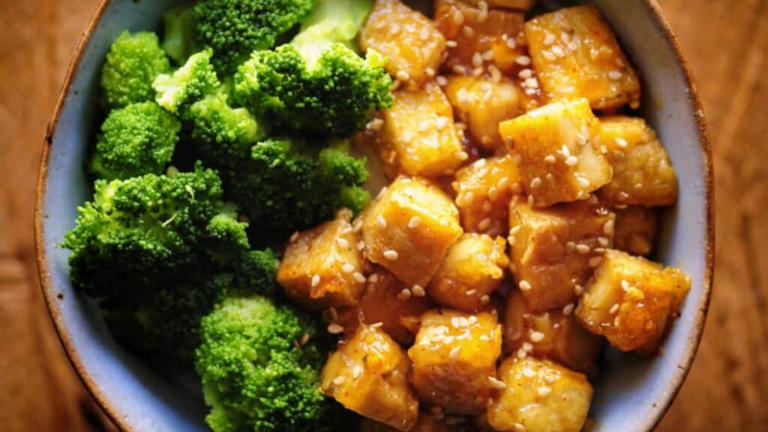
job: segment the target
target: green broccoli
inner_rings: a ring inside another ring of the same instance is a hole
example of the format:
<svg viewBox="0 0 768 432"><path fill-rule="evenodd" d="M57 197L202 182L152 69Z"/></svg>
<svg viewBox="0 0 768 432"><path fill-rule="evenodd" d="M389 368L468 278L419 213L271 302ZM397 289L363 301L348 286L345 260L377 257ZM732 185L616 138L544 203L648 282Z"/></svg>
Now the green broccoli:
<svg viewBox="0 0 768 432"><path fill-rule="evenodd" d="M224 299L201 323L201 344L195 353L195 365L201 380L206 401L212 409L205 420L214 432L255 431L330 432L345 429L346 414L333 400L324 398L319 391L319 373L327 354L330 342L316 321L287 306L274 304L262 296Z"/></svg>
<svg viewBox="0 0 768 432"><path fill-rule="evenodd" d="M365 160L351 157L344 142L318 152L309 146L284 140L261 140L264 134L257 121L244 109L229 107L224 92L217 92L192 105L188 111L188 132L195 156L208 166L218 170L224 184L226 198L238 204L243 214L251 220L257 229L287 231L304 228L330 218L339 207L348 207L357 212L366 205L370 196L361 187L368 177Z"/></svg>
<svg viewBox="0 0 768 432"><path fill-rule="evenodd" d="M278 41L279 37L301 22L313 8L317 0L202 0L194 7L195 17L194 34L197 42L200 46L213 48L214 52L214 64L221 76L228 76L234 73L239 65L245 61L254 50L271 49Z"/></svg>
<svg viewBox="0 0 768 432"><path fill-rule="evenodd" d="M161 74L154 80L153 87L157 91L156 102L171 113L182 113L190 105L216 89L220 84L216 74L210 62L212 53L210 48L191 55L186 63L172 74Z"/></svg>
<svg viewBox="0 0 768 432"><path fill-rule="evenodd" d="M364 59L354 51L353 41L373 3L369 0L328 0L320 3L291 43L279 47L274 51L256 51L246 63L241 66L235 76L234 101L265 121L277 131L295 135L317 138L346 138L362 129L368 121L370 113L392 105L391 79L385 70L386 58L371 49Z"/></svg>
<svg viewBox="0 0 768 432"><path fill-rule="evenodd" d="M223 203L221 182L216 172L198 165L193 172L179 173L172 169L165 175L149 174L124 180L96 181L93 200L80 207L76 225L65 237L63 246L70 249L70 277L75 288L98 301L104 312L109 328L120 342L153 361L170 364L175 360L188 361L199 340L198 320L209 311L217 299L225 294L257 292L272 296L277 290L274 278L277 262L271 251L255 251L251 249L246 234L246 224L239 222L233 206Z"/></svg>
<svg viewBox="0 0 768 432"><path fill-rule="evenodd" d="M192 54L197 51L193 33L194 17L194 9L188 5L171 9L164 14L164 30L163 34L162 47L170 58L178 65L184 64L188 57Z"/></svg>
<svg viewBox="0 0 768 432"><path fill-rule="evenodd" d="M181 127L180 121L153 102L143 102L129 105L124 108L112 110L102 125L89 166L89 171L97 177L110 180L128 178L150 173L161 174L171 160Z"/></svg>
<svg viewBox="0 0 768 432"><path fill-rule="evenodd" d="M103 94L103 104L107 109L120 108L136 102L152 101L155 93L152 87L153 80L159 75L170 71L170 65L164 51L160 48L157 36L150 32L141 32L132 34L124 30L113 43L106 56L106 60L102 70L101 83Z"/></svg>

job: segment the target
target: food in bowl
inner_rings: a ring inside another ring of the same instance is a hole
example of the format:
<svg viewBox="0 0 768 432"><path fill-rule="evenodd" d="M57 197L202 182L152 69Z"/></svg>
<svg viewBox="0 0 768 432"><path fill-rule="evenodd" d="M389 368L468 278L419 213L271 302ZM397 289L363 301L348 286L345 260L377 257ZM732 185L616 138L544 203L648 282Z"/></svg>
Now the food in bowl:
<svg viewBox="0 0 768 432"><path fill-rule="evenodd" d="M104 119L86 168L94 182L94 199L81 207L75 228L66 236L73 286L97 300L114 338L160 370L194 365L211 411L206 420L213 430L420 430L579 431L587 420L598 356L605 340L618 349L649 355L657 352L691 284L686 274L651 261L659 208L677 202L677 179L666 152L650 127L634 113L640 102L639 79L597 9L585 5L542 14L528 11L531 2L436 1L434 20L398 1L202 0L192 7L168 11L162 40L150 32L122 33L108 52L102 76ZM382 164L388 183L372 201L364 187L374 166ZM360 148L373 150L369 161L356 156Z"/></svg>

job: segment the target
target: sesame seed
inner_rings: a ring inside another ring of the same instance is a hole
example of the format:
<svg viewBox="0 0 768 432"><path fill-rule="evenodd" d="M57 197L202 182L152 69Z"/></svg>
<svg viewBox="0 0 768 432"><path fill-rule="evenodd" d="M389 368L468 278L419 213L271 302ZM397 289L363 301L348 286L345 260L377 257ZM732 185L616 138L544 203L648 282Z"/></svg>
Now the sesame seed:
<svg viewBox="0 0 768 432"><path fill-rule="evenodd" d="M379 274L375 273L371 275L370 275L368 279L369 282L374 283L378 282L379 276Z"/></svg>
<svg viewBox="0 0 768 432"><path fill-rule="evenodd" d="M312 277L311 282L311 287L316 287L320 282L320 275L316 274Z"/></svg>
<svg viewBox="0 0 768 432"><path fill-rule="evenodd" d="M521 280L518 285L519 285L519 288L523 291L528 291L532 289L532 288L531 284L527 281L525 280Z"/></svg>
<svg viewBox="0 0 768 432"><path fill-rule="evenodd" d="M522 349L518 349L518 350L516 353L517 357L521 359L527 357L527 353Z"/></svg>
<svg viewBox="0 0 768 432"><path fill-rule="evenodd" d="M457 358L458 358L461 348L461 346L454 346L449 353L449 358L453 360L454 360Z"/></svg>
<svg viewBox="0 0 768 432"><path fill-rule="evenodd" d="M456 41L452 40L447 40L446 42L446 46L450 48L454 48L458 46L458 44Z"/></svg>
<svg viewBox="0 0 768 432"><path fill-rule="evenodd" d="M621 200L626 200L629 196L626 192L622 191L621 191L617 194L617 198Z"/></svg>
<svg viewBox="0 0 768 432"><path fill-rule="evenodd" d="M520 231L522 227L519 225L516 226L510 229L510 235L515 235Z"/></svg>
<svg viewBox="0 0 768 432"><path fill-rule="evenodd" d="M328 333L333 334L338 334L344 331L344 328L340 325L336 323L332 323L328 325L327 329Z"/></svg>
<svg viewBox="0 0 768 432"><path fill-rule="evenodd" d="M490 61L494 59L494 54L493 50L489 49L482 53L482 56L483 60L488 61Z"/></svg>
<svg viewBox="0 0 768 432"><path fill-rule="evenodd" d="M614 140L615 144L622 148L626 148L628 145L628 143L626 139L620 137L616 137Z"/></svg>
<svg viewBox="0 0 768 432"><path fill-rule="evenodd" d="M379 226L379 227L383 229L387 227L387 221L380 215L378 215L377 218L377 223Z"/></svg>
<svg viewBox="0 0 768 432"><path fill-rule="evenodd" d="M509 184L509 178L507 177L503 177L498 181L497 186L496 186L498 190L502 190L506 188Z"/></svg>
<svg viewBox="0 0 768 432"><path fill-rule="evenodd" d="M596 267L601 263L602 259L602 257L596 256L597 257L592 257L588 262L589 267L593 267L592 268Z"/></svg>
<svg viewBox="0 0 768 432"><path fill-rule="evenodd" d="M556 58L554 54L547 50L545 50L541 53L545 60L552 61L556 60Z"/></svg>
<svg viewBox="0 0 768 432"><path fill-rule="evenodd" d="M453 20L456 25L460 25L462 24L464 20L464 16L463 12L459 9L454 7L453 12Z"/></svg>
<svg viewBox="0 0 768 432"><path fill-rule="evenodd" d="M375 118L368 123L366 127L368 129L376 131L380 130L384 123L383 119L379 118Z"/></svg>
<svg viewBox="0 0 768 432"><path fill-rule="evenodd" d="M493 388L498 389L502 389L506 388L506 384L502 381L494 377L489 376L488 379L489 385Z"/></svg>
<svg viewBox="0 0 768 432"><path fill-rule="evenodd" d="M522 66L526 66L530 65L531 61L530 57L529 57L525 55L521 55L517 57L516 56L515 63Z"/></svg>
<svg viewBox="0 0 768 432"><path fill-rule="evenodd" d="M295 242L298 238L300 234L300 232L299 231L295 231L291 236L289 240L290 243Z"/></svg>
<svg viewBox="0 0 768 432"><path fill-rule="evenodd" d="M541 332L537 331L532 331L529 336L531 341L534 342L540 342L545 338L545 334Z"/></svg>
<svg viewBox="0 0 768 432"><path fill-rule="evenodd" d="M574 287L574 293L577 297L578 296L582 295L584 291L584 287L578 284L577 283Z"/></svg>
<svg viewBox="0 0 768 432"><path fill-rule="evenodd" d="M523 84L525 87L533 89L538 88L539 86L538 80L534 77L533 77L526 79Z"/></svg>
<svg viewBox="0 0 768 432"><path fill-rule="evenodd" d="M491 222L491 219L486 217L478 223L478 229L482 231L483 231L487 230L490 226Z"/></svg>
<svg viewBox="0 0 768 432"><path fill-rule="evenodd" d="M603 233L606 235L612 235L614 231L614 220L610 219L611 220L606 221L604 225L603 226Z"/></svg>
<svg viewBox="0 0 768 432"><path fill-rule="evenodd" d="M589 253L591 249L588 245L584 244L579 244L575 246L576 251L581 254L587 254Z"/></svg>
<svg viewBox="0 0 768 432"><path fill-rule="evenodd" d="M488 191L488 195L490 199L490 200L494 201L497 199L498 195L498 190L496 186L491 186Z"/></svg>
<svg viewBox="0 0 768 432"><path fill-rule="evenodd" d="M425 40L429 39L429 32L427 27L423 27L420 32L420 39L423 41L427 41Z"/></svg>
<svg viewBox="0 0 768 432"><path fill-rule="evenodd" d="M577 176L576 179L577 182L581 187L586 188L590 186L590 181L585 178L581 176Z"/></svg>
<svg viewBox="0 0 768 432"><path fill-rule="evenodd" d="M424 288L417 284L411 288L411 290L412 294L416 297L424 297L426 294Z"/></svg>
<svg viewBox="0 0 768 432"><path fill-rule="evenodd" d="M535 177L531 180L530 184L530 188L534 189L540 186L541 186L542 182L541 178L537 177Z"/></svg>
<svg viewBox="0 0 768 432"><path fill-rule="evenodd" d="M362 240L360 240L357 245L357 250L361 251L365 249L365 242Z"/></svg>
<svg viewBox="0 0 768 432"><path fill-rule="evenodd" d="M365 276L361 273L359 272L355 272L353 276L356 282L360 283L364 283L366 280Z"/></svg>
<svg viewBox="0 0 768 432"><path fill-rule="evenodd" d="M556 161L556 159L554 155L548 154L550 155L545 156L544 161L547 163L554 164Z"/></svg>
<svg viewBox="0 0 768 432"><path fill-rule="evenodd" d="M474 31L471 27L467 26L464 26L462 29L462 34L467 38L472 38L474 35Z"/></svg>
<svg viewBox="0 0 768 432"><path fill-rule="evenodd" d="M466 296L472 296L476 294L477 292L477 290L475 289L469 289L471 290L467 290L465 293Z"/></svg>
<svg viewBox="0 0 768 432"><path fill-rule="evenodd" d="M344 383L345 377L343 376L339 376L333 379L335 380L332 381L334 385L339 386Z"/></svg>
<svg viewBox="0 0 768 432"><path fill-rule="evenodd" d="M490 301L490 297L487 295L483 295L480 300L481 302L481 304L488 304Z"/></svg>
<svg viewBox="0 0 768 432"><path fill-rule="evenodd" d="M530 352L533 350L533 346L532 344L528 342L524 342L522 345L522 350L526 352Z"/></svg>
<svg viewBox="0 0 768 432"><path fill-rule="evenodd" d="M563 50L560 46L553 46L551 49L552 53L556 56L560 58L566 57L565 56L565 54Z"/></svg>
<svg viewBox="0 0 768 432"><path fill-rule="evenodd" d="M336 240L337 243L343 248L348 248L349 246L349 242L345 238L339 237Z"/></svg>
<svg viewBox="0 0 768 432"><path fill-rule="evenodd" d="M570 155L572 156L568 156L565 161L566 165L573 167L574 166L578 164L578 159L576 156Z"/></svg>
<svg viewBox="0 0 768 432"><path fill-rule="evenodd" d="M402 291L398 294L398 298L403 299L407 299L411 297L412 293L408 288L405 288L401 290Z"/></svg>
<svg viewBox="0 0 768 432"><path fill-rule="evenodd" d="M549 33L547 33L543 41L544 44L547 45L551 45L555 42L556 38L553 34Z"/></svg>
<svg viewBox="0 0 768 432"><path fill-rule="evenodd" d="M472 57L472 62L473 66L477 67L481 67L483 63L483 58L480 52L475 52Z"/></svg>
<svg viewBox="0 0 768 432"><path fill-rule="evenodd" d="M599 238L597 240L601 247L607 247L609 244L609 239L604 237L597 237Z"/></svg>
<svg viewBox="0 0 768 432"><path fill-rule="evenodd" d="M491 205L490 201L486 200L483 203L483 210L485 213L489 213L491 210Z"/></svg>
<svg viewBox="0 0 768 432"><path fill-rule="evenodd" d="M401 70L396 73L397 80L398 79L402 81L408 81L410 77L410 76L407 71Z"/></svg>
<svg viewBox="0 0 768 432"><path fill-rule="evenodd" d="M392 35L397 35L401 30L401 28L399 24L396 23L390 26L389 27L389 33Z"/></svg>
<svg viewBox="0 0 768 432"><path fill-rule="evenodd" d="M380 321L369 325L368 327L372 329L374 329L379 328L383 326L383 322Z"/></svg>
<svg viewBox="0 0 768 432"><path fill-rule="evenodd" d="M447 79L443 76L441 75L436 77L436 81L438 85L442 87L447 85Z"/></svg>
<svg viewBox="0 0 768 432"><path fill-rule="evenodd" d="M517 48L516 47L516 42L514 38L507 38L506 40L506 44L508 48L513 49Z"/></svg>
<svg viewBox="0 0 768 432"><path fill-rule="evenodd" d="M354 369L353 367L352 375L353 379L358 379L361 375L363 371L361 366L359 365L355 365Z"/></svg>
<svg viewBox="0 0 768 432"><path fill-rule="evenodd" d="M527 432L527 430L525 426L523 424L519 423L514 423L513 426L514 432Z"/></svg>
<svg viewBox="0 0 768 432"><path fill-rule="evenodd" d="M612 70L608 72L608 75L609 79L614 80L618 80L622 78L622 74L620 71Z"/></svg>
<svg viewBox="0 0 768 432"><path fill-rule="evenodd" d="M397 260L399 256L398 252L394 250L388 249L383 252L383 256L388 260L393 261Z"/></svg>
<svg viewBox="0 0 768 432"><path fill-rule="evenodd" d="M564 315L568 315L572 314L573 311L575 306L573 305L575 304L571 303L566 305L565 305L562 310L562 312Z"/></svg>
<svg viewBox="0 0 768 432"><path fill-rule="evenodd" d="M342 271L346 273L352 273L355 269L355 268L352 264L346 263L342 265Z"/></svg>
<svg viewBox="0 0 768 432"><path fill-rule="evenodd" d="M501 81L502 75L498 68L494 65L487 66L490 73L492 81L496 82L497 83Z"/></svg>
<svg viewBox="0 0 768 432"><path fill-rule="evenodd" d="M540 396L546 396L551 393L552 389L550 387L544 386L542 386L538 388L537 391Z"/></svg>
<svg viewBox="0 0 768 432"><path fill-rule="evenodd" d="M618 312L619 308L619 304L617 303L610 308L609 313L610 314L614 314Z"/></svg>
<svg viewBox="0 0 768 432"><path fill-rule="evenodd" d="M527 200L529 206L533 207L534 205L534 199L533 195L528 195Z"/></svg>

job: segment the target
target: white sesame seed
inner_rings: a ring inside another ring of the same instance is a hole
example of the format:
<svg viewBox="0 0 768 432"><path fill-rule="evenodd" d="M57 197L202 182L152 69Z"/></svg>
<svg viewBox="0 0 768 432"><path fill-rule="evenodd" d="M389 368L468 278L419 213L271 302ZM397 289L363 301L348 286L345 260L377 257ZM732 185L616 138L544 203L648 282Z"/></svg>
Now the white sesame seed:
<svg viewBox="0 0 768 432"><path fill-rule="evenodd" d="M453 360L454 360L457 358L458 358L461 348L461 346L454 346L449 353L449 358Z"/></svg>
<svg viewBox="0 0 768 432"><path fill-rule="evenodd" d="M344 331L344 329L341 325L334 323L332 323L328 325L327 329L328 333L333 334L338 334Z"/></svg>
<svg viewBox="0 0 768 432"><path fill-rule="evenodd" d="M342 271L346 273L352 273L355 269L355 268L352 264L346 263L342 265Z"/></svg>
<svg viewBox="0 0 768 432"><path fill-rule="evenodd" d="M528 356L527 355L527 354L522 348L517 350L516 355L518 358L522 359Z"/></svg>
<svg viewBox="0 0 768 432"><path fill-rule="evenodd" d="M538 388L537 391L540 396L546 396L551 393L552 389L550 387L544 386L542 386Z"/></svg>
<svg viewBox="0 0 768 432"><path fill-rule="evenodd" d="M573 167L574 166L578 164L578 157L571 155L572 156L568 156L565 160L566 165Z"/></svg>
<svg viewBox="0 0 768 432"><path fill-rule="evenodd" d="M365 276L361 273L359 272L355 272L353 276L356 282L360 283L364 283L366 280Z"/></svg>
<svg viewBox="0 0 768 432"><path fill-rule="evenodd" d="M531 78L526 79L523 83L524 86L528 88L535 89L539 87L539 85L538 81L535 77L531 77Z"/></svg>
<svg viewBox="0 0 768 432"><path fill-rule="evenodd" d="M513 49L517 48L516 47L516 42L514 38L507 38L506 40L506 44L508 48Z"/></svg>
<svg viewBox="0 0 768 432"><path fill-rule="evenodd" d="M343 376L339 376L333 379L335 380L332 381L334 385L339 386L344 383L345 377Z"/></svg>
<svg viewBox="0 0 768 432"><path fill-rule="evenodd" d="M616 137L614 140L615 144L622 148L626 148L628 145L628 143L626 139L620 137Z"/></svg>
<svg viewBox="0 0 768 432"><path fill-rule="evenodd" d="M378 282L379 277L378 273L373 273L375 274L370 275L368 279L369 282L374 283Z"/></svg>
<svg viewBox="0 0 768 432"><path fill-rule="evenodd" d="M465 293L466 296L472 296L476 294L477 292L477 290L475 289L469 289L471 290L467 290Z"/></svg>
<svg viewBox="0 0 768 432"><path fill-rule="evenodd" d="M622 191L621 191L617 194L617 198L621 200L626 200L629 196L626 192Z"/></svg>
<svg viewBox="0 0 768 432"><path fill-rule="evenodd" d="M598 237L597 242L598 240L599 245L603 247L607 247L609 244L609 239L605 237Z"/></svg>
<svg viewBox="0 0 768 432"><path fill-rule="evenodd" d="M485 294L487 295L483 295L480 299L481 304L487 304L490 302L490 298L489 295Z"/></svg>
<svg viewBox="0 0 768 432"><path fill-rule="evenodd" d="M618 80L622 78L622 74L620 71L612 70L608 72L608 75L609 79L614 80Z"/></svg>
<svg viewBox="0 0 768 432"><path fill-rule="evenodd" d="M398 298L403 299L407 299L411 297L412 293L408 288L405 288L401 290L402 291L398 294Z"/></svg>
<svg viewBox="0 0 768 432"><path fill-rule="evenodd" d="M619 304L617 303L610 308L609 313L610 314L614 314L618 312L619 308Z"/></svg>
<svg viewBox="0 0 768 432"><path fill-rule="evenodd" d="M522 226L518 225L510 229L510 235L515 235L521 230Z"/></svg>
<svg viewBox="0 0 768 432"><path fill-rule="evenodd" d="M483 64L483 58L481 53L477 52L475 52L472 57L472 63L474 67L481 67Z"/></svg>
<svg viewBox="0 0 768 432"><path fill-rule="evenodd" d="M379 227L383 229L387 227L387 221L380 215L378 215L377 218L377 223L379 226Z"/></svg>
<svg viewBox="0 0 768 432"><path fill-rule="evenodd" d="M489 385L493 388L498 389L502 389L506 388L506 384L502 381L494 377L489 376L488 379Z"/></svg>
<svg viewBox="0 0 768 432"><path fill-rule="evenodd" d="M407 72L403 70L399 70L396 74L397 79L401 80L402 81L408 81L410 77L410 76Z"/></svg>
<svg viewBox="0 0 768 432"><path fill-rule="evenodd" d="M534 205L534 199L533 195L528 195L527 200L529 206L533 207Z"/></svg>
<svg viewBox="0 0 768 432"><path fill-rule="evenodd" d="M522 345L522 350L526 352L530 352L533 350L533 346L532 344L528 342L524 342Z"/></svg>
<svg viewBox="0 0 768 432"><path fill-rule="evenodd" d="M529 336L529 337L532 342L540 342L545 338L545 334L541 332L537 331L532 331Z"/></svg>
<svg viewBox="0 0 768 432"><path fill-rule="evenodd" d="M545 50L541 53L544 58L545 59L549 61L555 61L556 59L555 55L549 51L547 50Z"/></svg>
<svg viewBox="0 0 768 432"><path fill-rule="evenodd" d="M356 364L352 371L352 375L353 379L358 379L362 374L363 370L361 366Z"/></svg>
<svg viewBox="0 0 768 432"><path fill-rule="evenodd" d="M429 32L427 27L423 27L420 32L420 39L423 41L427 41L425 40L429 39Z"/></svg>
<svg viewBox="0 0 768 432"><path fill-rule="evenodd" d="M424 288L417 284L410 289L414 297L423 297L427 294L426 293Z"/></svg>
<svg viewBox="0 0 768 432"><path fill-rule="evenodd" d="M576 284L574 287L574 293L577 297L578 296L582 295L584 291L584 287L582 285Z"/></svg>
<svg viewBox="0 0 768 432"><path fill-rule="evenodd" d="M544 44L547 45L551 45L555 42L556 38L553 34L549 33L547 33L543 41Z"/></svg>
<svg viewBox="0 0 768 432"><path fill-rule="evenodd" d="M593 268L598 266L601 262L602 261L602 257L598 256L594 257L592 257L588 262L589 267Z"/></svg>
<svg viewBox="0 0 768 432"><path fill-rule="evenodd" d="M483 210L485 213L489 213L491 210L491 205L490 201L486 200L483 203Z"/></svg>
<svg viewBox="0 0 768 432"><path fill-rule="evenodd" d="M603 232L604 234L609 236L613 234L614 230L614 220L610 219L604 223L603 228Z"/></svg>
<svg viewBox="0 0 768 432"><path fill-rule="evenodd" d="M458 46L458 44L456 41L452 40L447 40L446 42L446 46L450 48L454 48Z"/></svg>
<svg viewBox="0 0 768 432"><path fill-rule="evenodd" d="M399 255L397 251L390 249L383 251L383 255L387 260L394 261L398 259Z"/></svg>
<svg viewBox="0 0 768 432"><path fill-rule="evenodd" d="M525 68L527 69L523 69L518 73L518 77L522 79L527 79L532 77L533 76L533 72L531 69Z"/></svg>
<svg viewBox="0 0 768 432"><path fill-rule="evenodd" d="M486 217L478 223L478 229L482 231L483 231L487 230L490 226L491 222L491 219Z"/></svg>
<svg viewBox="0 0 768 432"><path fill-rule="evenodd" d="M514 423L513 426L514 432L527 432L527 430L525 426L523 424L519 423Z"/></svg>
<svg viewBox="0 0 768 432"><path fill-rule="evenodd" d="M311 282L311 287L316 287L320 282L320 275L316 274L312 277Z"/></svg>
<svg viewBox="0 0 768 432"><path fill-rule="evenodd" d="M565 316L572 314L573 311L575 306L574 305L573 303L569 303L563 307L562 312Z"/></svg>
<svg viewBox="0 0 768 432"><path fill-rule="evenodd" d="M556 56L560 58L566 57L565 56L565 54L563 50L560 46L553 46L551 49L552 53Z"/></svg>
<svg viewBox="0 0 768 432"><path fill-rule="evenodd" d="M467 38L472 38L474 35L474 31L471 27L467 26L464 26L462 29L462 34Z"/></svg>
<svg viewBox="0 0 768 432"><path fill-rule="evenodd" d="M542 182L541 178L539 177L534 177L530 182L530 188L534 189L541 186Z"/></svg>
<svg viewBox="0 0 768 432"><path fill-rule="evenodd" d="M588 245L584 244L579 244L575 246L576 251L581 254L587 254L589 253L591 249Z"/></svg>
<svg viewBox="0 0 768 432"><path fill-rule="evenodd" d="M519 288L523 291L528 291L532 289L532 288L531 284L527 281L525 280L521 280L518 285L519 285Z"/></svg>
<svg viewBox="0 0 768 432"><path fill-rule="evenodd" d="M300 232L299 231L295 231L291 236L289 240L290 243L295 242L298 238L300 234Z"/></svg>
<svg viewBox="0 0 768 432"><path fill-rule="evenodd" d="M530 65L531 61L530 57L529 57L525 55L521 55L517 57L516 56L515 63L522 66L526 66Z"/></svg>
<svg viewBox="0 0 768 432"><path fill-rule="evenodd" d="M577 176L576 179L577 182L581 187L586 188L590 186L590 181L585 178L581 176Z"/></svg>
<svg viewBox="0 0 768 432"><path fill-rule="evenodd" d="M345 248L345 249L349 247L349 243L347 239L341 237L337 237L339 238L336 238L336 242L343 248Z"/></svg>
<svg viewBox="0 0 768 432"><path fill-rule="evenodd" d="M548 154L550 155L545 156L544 159L545 162L550 164L554 164L556 161L556 159L554 155Z"/></svg>

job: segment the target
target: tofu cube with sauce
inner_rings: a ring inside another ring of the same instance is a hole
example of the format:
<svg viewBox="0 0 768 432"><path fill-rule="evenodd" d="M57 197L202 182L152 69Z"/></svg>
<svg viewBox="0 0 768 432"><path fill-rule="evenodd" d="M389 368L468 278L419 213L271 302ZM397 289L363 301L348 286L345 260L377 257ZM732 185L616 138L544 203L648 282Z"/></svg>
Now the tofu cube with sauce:
<svg viewBox="0 0 768 432"><path fill-rule="evenodd" d="M555 102L536 109L514 119L505 121L500 124L500 132L502 137L509 146L511 151L520 155L520 172L522 184L527 194L533 197L535 207L547 207L558 202L568 202L586 198L594 191L611 181L612 169L601 152L597 137L599 130L599 122L592 112L586 99L580 99Z"/></svg>
<svg viewBox="0 0 768 432"><path fill-rule="evenodd" d="M450 174L469 157L464 150L454 123L452 106L439 86L429 82L423 89L417 90L402 89L395 92L393 106L384 112L384 122L382 134L383 145L393 150L397 156L397 163L404 174L432 177Z"/></svg>
<svg viewBox="0 0 768 432"><path fill-rule="evenodd" d="M510 257L510 267L526 302L532 311L540 312L563 307L574 301L595 267L599 264L603 253L613 245L614 223L615 215L592 199L572 203L556 205L547 209L535 209L524 203L513 204L510 210L510 234L508 240L511 246Z"/></svg>
<svg viewBox="0 0 768 432"><path fill-rule="evenodd" d="M403 82L410 88L418 88L434 77L440 65L446 46L446 40L432 21L421 13L408 7L399 0L377 0L359 36L359 45L364 52L373 49L384 55L388 60L386 68L390 75Z"/></svg>
<svg viewBox="0 0 768 432"><path fill-rule="evenodd" d="M610 344L624 351L634 351L650 354L656 351L666 331L671 324L690 287L691 279L678 269L664 266L641 257L634 257L618 250L609 250L590 281L576 311L576 316L585 327L594 333L605 336Z"/></svg>
<svg viewBox="0 0 768 432"><path fill-rule="evenodd" d="M444 309L427 311L422 317L422 322L414 344L407 352L413 363L411 382L421 401L441 407L445 412L461 414L479 414L484 411L487 400L491 393L492 380L496 375L496 361L501 351L501 329L495 313L484 312L473 314Z"/></svg>
<svg viewBox="0 0 768 432"><path fill-rule="evenodd" d="M277 280L284 289L287 295L309 309L316 310L333 307L349 306L355 304L365 288L364 266L365 262L362 252L356 247L361 239L361 232L353 230L350 221L352 214L349 209L342 209L337 213L336 218L309 230L298 233L289 242L277 272Z"/></svg>
<svg viewBox="0 0 768 432"><path fill-rule="evenodd" d="M521 114L519 90L515 84L507 78L496 80L487 77L463 76L452 76L447 79L446 93L450 102L461 121L465 123L475 143L487 150L492 150L503 147L504 144L499 133L499 122L513 118Z"/></svg>
<svg viewBox="0 0 768 432"><path fill-rule="evenodd" d="M524 14L518 11L490 9L488 3L482 5L478 2L468 3L456 0L437 0L435 4L435 24L447 40L447 57L442 66L443 70L458 75L478 75L484 73L494 77L501 77L501 72L514 73L522 67L516 59L527 53L523 34Z"/></svg>
<svg viewBox="0 0 768 432"><path fill-rule="evenodd" d="M649 125L643 119L621 116L615 116L600 119L600 140L606 151L604 156L613 168L613 179L597 193L602 201L610 205L642 205L648 207L673 205L677 200L678 193L676 173L664 148Z"/></svg>
<svg viewBox="0 0 768 432"><path fill-rule="evenodd" d="M503 361L499 369L499 380L502 382L487 409L487 419L493 430L507 432L580 432L586 420L593 393L592 387L585 375L568 369L551 361L528 357L521 359L510 357Z"/></svg>
<svg viewBox="0 0 768 432"><path fill-rule="evenodd" d="M522 193L522 188L517 164L512 156L506 155L478 160L457 170L452 187L456 193L455 201L459 210L463 227L468 232L478 232L493 235L499 235L506 234L508 227L509 204L513 196Z"/></svg>
<svg viewBox="0 0 768 432"><path fill-rule="evenodd" d="M658 227L659 217L657 208L638 206L630 206L622 209L616 208L612 211L616 213L614 243L614 248L635 255L649 255L652 251Z"/></svg>
<svg viewBox="0 0 768 432"><path fill-rule="evenodd" d="M352 335L360 324L371 325L381 323L381 329L401 344L409 345L413 342L415 334L418 329L422 314L432 306L432 302L425 296L425 290L421 288L414 288L400 281L393 275L385 269L377 267L368 278L365 291L356 305L338 310L338 318L334 321L344 328L344 334L348 337Z"/></svg>
<svg viewBox="0 0 768 432"><path fill-rule="evenodd" d="M509 262L505 249L506 241L501 237L493 238L485 234L465 233L458 240L448 251L440 267L429 284L428 292L431 298L441 305L465 311L476 311L488 305L490 301L490 294L497 289L502 282Z"/></svg>
<svg viewBox="0 0 768 432"><path fill-rule="evenodd" d="M602 110L614 110L628 104L634 108L638 108L641 94L638 77L622 51L611 29L594 6L584 5L557 10L553 12L536 16L525 24L525 34L528 41L532 61L543 90L552 100L582 98L587 98L592 108Z"/></svg>
<svg viewBox="0 0 768 432"><path fill-rule="evenodd" d="M573 303L560 308L538 313L530 310L524 300L520 292L516 290L507 296L504 317L504 352L524 356L530 355L541 358L548 358L556 361L572 369L584 372L591 372L602 345L602 338L586 330L573 315L574 307Z"/></svg>
<svg viewBox="0 0 768 432"><path fill-rule="evenodd" d="M456 241L462 233L457 210L451 199L433 183L423 179L415 178L399 177L374 201L364 213L363 225L362 229L366 255L369 260L384 267L405 283L425 287L439 267L447 251Z"/></svg>
<svg viewBox="0 0 768 432"><path fill-rule="evenodd" d="M409 431L418 419L418 401L413 391L409 386L407 377L411 366L410 360L403 349L379 327L360 326L352 337L343 342L334 353L330 355L321 373L321 391L326 395L334 398L345 407L359 414L390 426L401 431Z"/></svg>

